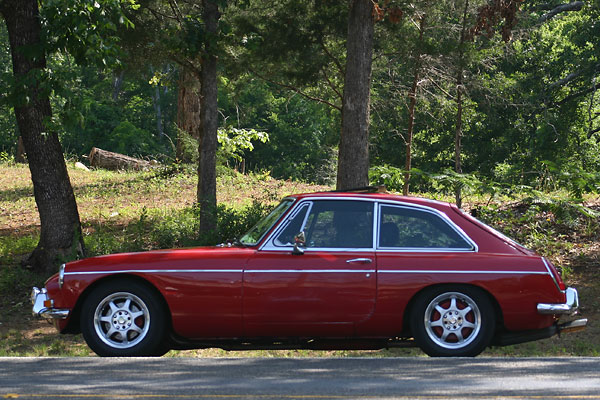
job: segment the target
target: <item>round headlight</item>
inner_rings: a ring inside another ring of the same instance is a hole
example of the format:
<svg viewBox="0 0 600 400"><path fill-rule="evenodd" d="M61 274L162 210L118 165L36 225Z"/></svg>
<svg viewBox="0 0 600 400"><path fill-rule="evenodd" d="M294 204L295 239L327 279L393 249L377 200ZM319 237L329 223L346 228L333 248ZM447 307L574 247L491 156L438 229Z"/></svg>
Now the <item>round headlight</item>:
<svg viewBox="0 0 600 400"><path fill-rule="evenodd" d="M59 275L58 280L59 288L62 288L64 282L65 264L62 264L59 268Z"/></svg>

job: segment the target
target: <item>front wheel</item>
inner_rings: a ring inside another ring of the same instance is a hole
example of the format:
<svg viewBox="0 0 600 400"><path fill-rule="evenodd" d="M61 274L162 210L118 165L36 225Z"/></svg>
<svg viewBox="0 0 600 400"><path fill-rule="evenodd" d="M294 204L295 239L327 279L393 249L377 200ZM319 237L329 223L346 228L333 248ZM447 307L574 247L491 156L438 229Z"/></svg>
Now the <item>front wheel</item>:
<svg viewBox="0 0 600 400"><path fill-rule="evenodd" d="M456 288L444 287L432 288L424 291L415 300L411 316L411 326L415 341L424 352L431 356L446 357L477 356L490 344L495 328L495 321L494 310L488 297L482 290L473 287L461 286Z"/></svg>
<svg viewBox="0 0 600 400"><path fill-rule="evenodd" d="M152 356L164 354L166 330L166 314L164 307L156 294L147 286L134 281L113 281L101 285L93 290L83 304L81 316L81 328L83 336L90 348L100 356Z"/></svg>

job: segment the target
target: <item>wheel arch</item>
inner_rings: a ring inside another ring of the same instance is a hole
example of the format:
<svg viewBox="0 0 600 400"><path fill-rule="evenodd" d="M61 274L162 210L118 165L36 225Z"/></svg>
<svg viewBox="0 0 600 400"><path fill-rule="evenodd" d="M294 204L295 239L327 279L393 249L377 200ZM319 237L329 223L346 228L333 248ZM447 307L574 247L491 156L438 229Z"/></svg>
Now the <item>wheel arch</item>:
<svg viewBox="0 0 600 400"><path fill-rule="evenodd" d="M441 283L429 285L422 288L413 295L407 304L405 310L403 317L403 331L408 334L412 335L412 328L410 322L412 313L414 312L414 305L417 298L425 291L435 288L445 288L449 290L457 290L458 288L465 287L477 289L484 293L489 300L494 310L496 322L496 331L504 327L504 319L502 310L496 298L492 295L490 291L481 286L469 283L458 282L454 283Z"/></svg>
<svg viewBox="0 0 600 400"><path fill-rule="evenodd" d="M169 325L167 329L172 332L172 314L168 303L163 295L157 287L148 280L138 275L126 273L121 274L109 275L98 279L87 286L79 296L70 316L68 324L62 332L63 333L81 333L80 324L80 319L82 306L91 293L98 287L107 283L126 280L139 283L145 286L154 292L163 307L168 313L167 320Z"/></svg>

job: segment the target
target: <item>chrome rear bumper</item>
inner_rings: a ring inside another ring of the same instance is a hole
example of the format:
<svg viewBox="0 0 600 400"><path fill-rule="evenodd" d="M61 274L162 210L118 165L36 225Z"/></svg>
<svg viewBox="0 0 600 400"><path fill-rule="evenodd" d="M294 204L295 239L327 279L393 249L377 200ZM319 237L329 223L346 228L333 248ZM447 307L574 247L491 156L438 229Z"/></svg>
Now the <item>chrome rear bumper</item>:
<svg viewBox="0 0 600 400"><path fill-rule="evenodd" d="M568 314L572 315L576 313L579 307L579 303L577 290L573 288L567 288L565 292L566 296L566 302L562 304L540 303L537 305L537 309L538 313L543 314Z"/></svg>
<svg viewBox="0 0 600 400"><path fill-rule="evenodd" d="M33 287L31 295L31 299L33 306L32 314L48 319L65 319L69 316L70 310L68 309L58 309L53 307L53 300L49 298L49 297L45 288L40 289L36 287Z"/></svg>

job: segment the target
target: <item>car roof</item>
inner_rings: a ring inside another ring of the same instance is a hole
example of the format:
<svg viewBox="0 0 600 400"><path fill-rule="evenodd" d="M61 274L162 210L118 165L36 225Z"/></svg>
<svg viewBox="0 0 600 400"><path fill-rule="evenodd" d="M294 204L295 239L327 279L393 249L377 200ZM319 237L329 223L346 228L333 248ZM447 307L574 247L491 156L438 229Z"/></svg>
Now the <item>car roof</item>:
<svg viewBox="0 0 600 400"><path fill-rule="evenodd" d="M324 191L322 192L301 193L287 196L289 198L294 198L299 200L303 200L313 198L323 198L340 199L347 198L373 200L407 203L440 209L456 208L455 204L424 198L398 195L385 192L371 192L367 193L363 192L345 191Z"/></svg>

